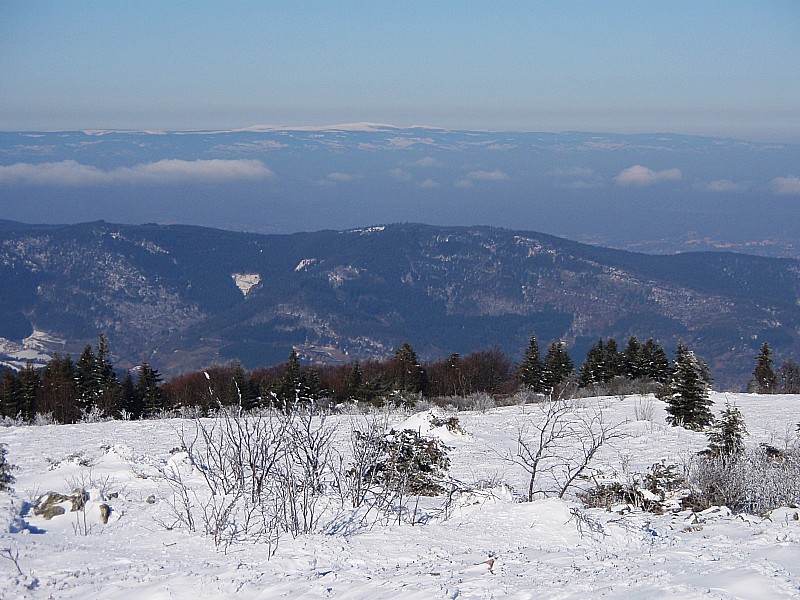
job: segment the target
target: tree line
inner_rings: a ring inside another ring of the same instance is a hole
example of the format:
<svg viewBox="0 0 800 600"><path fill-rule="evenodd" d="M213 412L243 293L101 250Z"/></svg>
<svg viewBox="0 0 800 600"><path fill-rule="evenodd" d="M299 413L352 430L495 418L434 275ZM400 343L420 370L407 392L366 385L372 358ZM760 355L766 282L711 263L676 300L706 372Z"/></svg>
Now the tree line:
<svg viewBox="0 0 800 600"><path fill-rule="evenodd" d="M164 383L158 371L145 362L135 369L119 374L113 367L106 338L101 334L95 347L87 344L77 361L57 354L40 370L29 364L19 372L6 368L0 381L0 417L30 421L37 415L49 414L58 423L70 423L96 416L115 418L151 418L169 410L196 406L205 411L213 411L220 405L241 405L248 409L266 405L290 411L294 405L318 402L334 405L349 402L381 404L386 402L407 403L422 398L461 396L484 393L494 396L512 395L522 387L536 394L557 396L583 388L591 393L657 392L661 397L669 393L669 386L676 373L698 378L709 388L711 380L706 364L691 353L693 363L688 372L684 363L689 350L680 342L672 363L661 345L651 338L642 343L633 335L621 350L615 338L600 339L591 345L578 371L563 340L554 340L543 353L535 335L531 337L521 362L516 364L499 348L484 349L462 356L455 352L443 360L422 363L410 342L403 343L389 360L369 360L340 365L303 365L294 349L285 363L247 371L237 362L177 376ZM769 343L762 345L748 390L759 393L800 393L800 365L789 358L776 371ZM688 417L677 415L676 422Z"/></svg>

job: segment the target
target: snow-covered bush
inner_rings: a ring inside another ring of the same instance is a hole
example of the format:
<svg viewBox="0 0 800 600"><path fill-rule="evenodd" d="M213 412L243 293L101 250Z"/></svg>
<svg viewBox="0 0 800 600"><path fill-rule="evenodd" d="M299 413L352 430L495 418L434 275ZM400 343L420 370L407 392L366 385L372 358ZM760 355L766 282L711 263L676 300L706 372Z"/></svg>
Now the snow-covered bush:
<svg viewBox="0 0 800 600"><path fill-rule="evenodd" d="M0 444L0 491L12 491L11 485L15 482L15 478L12 473L12 471L15 467L8 462L7 457L7 448L5 444Z"/></svg>
<svg viewBox="0 0 800 600"><path fill-rule="evenodd" d="M717 505L723 505L738 513L762 514L779 507L800 505L800 454L796 451L770 451L769 447L761 446L736 455L714 454L702 454L695 457L690 465L689 482L692 493L690 500L695 507L702 508Z"/></svg>
<svg viewBox="0 0 800 600"><path fill-rule="evenodd" d="M448 448L439 439L422 437L417 431L409 429L398 431L392 430L378 441L380 452L377 460L367 471L367 477L377 485L403 494L425 496L434 496L443 492L442 479L450 464L447 454Z"/></svg>

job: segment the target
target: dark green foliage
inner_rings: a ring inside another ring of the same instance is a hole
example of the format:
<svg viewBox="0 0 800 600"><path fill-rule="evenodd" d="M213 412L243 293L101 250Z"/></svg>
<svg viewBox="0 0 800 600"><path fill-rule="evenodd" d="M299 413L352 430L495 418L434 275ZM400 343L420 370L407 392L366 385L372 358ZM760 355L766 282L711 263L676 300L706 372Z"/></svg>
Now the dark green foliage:
<svg viewBox="0 0 800 600"><path fill-rule="evenodd" d="M743 436L748 434L743 416L737 407L727 402L724 410L723 410L719 419L715 421L713 429L708 434L709 444L709 448L712 454L726 456L736 456L741 454L745 449Z"/></svg>
<svg viewBox="0 0 800 600"><path fill-rule="evenodd" d="M663 347L657 343L650 337L641 348L640 371L643 376L660 383L665 383L669 380L670 374L670 367L669 360Z"/></svg>
<svg viewBox="0 0 800 600"><path fill-rule="evenodd" d="M313 368L301 368L297 352L292 348L279 381L273 392L280 408L287 411L298 405L311 403L319 399L324 395L318 374Z"/></svg>
<svg viewBox="0 0 800 600"><path fill-rule="evenodd" d="M713 416L710 410L711 402L709 398L709 386L704 376L702 365L695 356L683 343L679 342L677 347L674 367L667 389L667 422L674 426L682 426L688 429L702 430L713 422Z"/></svg>
<svg viewBox="0 0 800 600"><path fill-rule="evenodd" d="M624 369L623 357L618 350L616 341L612 337L604 344L603 338L600 338L597 343L592 345L587 353L587 357L580 369L578 383L582 387L587 387L609 382L615 378L623 375Z"/></svg>
<svg viewBox="0 0 800 600"><path fill-rule="evenodd" d="M4 368L2 374L2 380L0 380L0 416L14 418L23 413L23 404L21 384L12 370L8 368Z"/></svg>
<svg viewBox="0 0 800 600"><path fill-rule="evenodd" d="M448 448L437 439L422 437L418 431L409 429L398 431L392 430L379 441L380 446L379 459L368 471L366 476L369 481L399 493L424 496L436 496L444 491L441 480L450 464L447 454Z"/></svg>
<svg viewBox="0 0 800 600"><path fill-rule="evenodd" d="M161 381L161 377L158 371L153 368L145 360L140 367L134 390L138 406L141 406L141 416L145 418L157 416L164 408L163 395L159 385Z"/></svg>
<svg viewBox="0 0 800 600"><path fill-rule="evenodd" d="M570 379L574 372L574 368L573 363L566 349L565 343L559 339L551 343L544 361L543 383L546 393L554 393L560 387Z"/></svg>
<svg viewBox="0 0 800 600"><path fill-rule="evenodd" d="M526 350L522 363L518 366L518 375L523 385L536 393L541 393L545 392L545 387L543 379L544 372L544 368L537 340L535 336L531 336L528 347Z"/></svg>
<svg viewBox="0 0 800 600"><path fill-rule="evenodd" d="M773 369L772 351L768 342L764 342L756 359L756 365L753 372L752 377L748 384L748 391L761 394L772 394L778 392L778 379Z"/></svg>
<svg viewBox="0 0 800 600"><path fill-rule="evenodd" d="M780 393L791 394L796 394L800 393L800 363L790 359L786 359L781 365L778 373L779 387Z"/></svg>
<svg viewBox="0 0 800 600"><path fill-rule="evenodd" d="M400 392L413 393L426 393L427 381L426 371L421 366L415 350L408 342L404 342L396 351L391 365L392 385L393 389Z"/></svg>
<svg viewBox="0 0 800 600"><path fill-rule="evenodd" d="M15 482L15 478L11 472L15 467L8 462L7 457L7 446L4 444L0 444L0 491L13 491L11 485Z"/></svg>

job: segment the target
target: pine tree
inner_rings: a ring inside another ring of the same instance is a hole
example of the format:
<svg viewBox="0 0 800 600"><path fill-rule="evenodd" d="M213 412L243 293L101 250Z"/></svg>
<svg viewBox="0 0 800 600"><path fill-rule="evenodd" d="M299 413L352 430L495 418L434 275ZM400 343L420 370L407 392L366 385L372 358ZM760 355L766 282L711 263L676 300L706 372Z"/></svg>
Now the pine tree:
<svg viewBox="0 0 800 600"><path fill-rule="evenodd" d="M22 389L18 378L10 368L4 368L0 385L0 416L11 418L15 418L23 413Z"/></svg>
<svg viewBox="0 0 800 600"><path fill-rule="evenodd" d="M145 360L140 367L138 377L134 389L137 402L142 408L142 416L146 418L155 416L164 408L163 395L159 385L161 378L159 372L151 367Z"/></svg>
<svg viewBox="0 0 800 600"><path fill-rule="evenodd" d="M632 380L640 379L646 376L646 371L644 367L643 354L643 349L636 336L631 336L628 341L626 347L622 353L622 373L627 379Z"/></svg>
<svg viewBox="0 0 800 600"><path fill-rule="evenodd" d="M762 394L773 394L777 392L778 382L777 377L773 369L772 351L768 342L764 342L761 347L759 354L756 358L757 362L747 389L751 392Z"/></svg>
<svg viewBox="0 0 800 600"><path fill-rule="evenodd" d="M91 345L87 344L84 349L75 366L75 382L76 404L79 410L84 411L88 410L97 405L97 402L100 395L101 384L98 369L97 358L92 349Z"/></svg>
<svg viewBox="0 0 800 600"><path fill-rule="evenodd" d="M740 455L744 450L744 443L743 436L747 434L747 431L743 416L736 406L727 401L725 408L721 413L720 419L714 423L714 428L708 434L709 444L709 448L714 455L719 455L728 457Z"/></svg>
<svg viewBox="0 0 800 600"><path fill-rule="evenodd" d="M709 386L703 375L701 363L682 341L678 343L673 373L668 385L667 408L667 422L674 426L682 426L688 429L702 429L713 423L713 416L710 410Z"/></svg>
<svg viewBox="0 0 800 600"><path fill-rule="evenodd" d="M362 398L364 383L364 375L359 361L356 361L352 366L347 378L346 387L346 395L349 400L358 400Z"/></svg>
<svg viewBox="0 0 800 600"><path fill-rule="evenodd" d="M597 342L592 345L587 352L586 359L579 369L578 385L585 388L597 385L607 380L606 374L605 357L605 347L602 337Z"/></svg>
<svg viewBox="0 0 800 600"><path fill-rule="evenodd" d="M30 420L33 416L35 410L37 393L41 380L41 376L39 370L34 368L32 363L28 362L23 370L19 373L18 378L20 385L20 408L22 415L26 420Z"/></svg>
<svg viewBox="0 0 800 600"><path fill-rule="evenodd" d="M653 338L649 338L642 346L641 353L641 369L644 376L658 383L668 383L670 376L670 363L664 348L653 340Z"/></svg>
<svg viewBox="0 0 800 600"><path fill-rule="evenodd" d="M557 340L552 342L546 355L544 363L543 382L545 389L548 393L555 394L560 386L567 382L574 372L574 366L570 357L566 350L565 343L561 340Z"/></svg>
<svg viewBox="0 0 800 600"><path fill-rule="evenodd" d="M544 387L543 376L544 366L541 358L540 351L537 340L535 336L531 336L528 347L525 352L523 360L518 370L518 375L524 386L536 393L542 393L545 391Z"/></svg>
<svg viewBox="0 0 800 600"><path fill-rule="evenodd" d="M427 380L425 371L420 364L416 352L408 342L404 342L397 350L393 359L391 368L393 377L392 385L395 390L400 392L417 393L425 393L426 389Z"/></svg>

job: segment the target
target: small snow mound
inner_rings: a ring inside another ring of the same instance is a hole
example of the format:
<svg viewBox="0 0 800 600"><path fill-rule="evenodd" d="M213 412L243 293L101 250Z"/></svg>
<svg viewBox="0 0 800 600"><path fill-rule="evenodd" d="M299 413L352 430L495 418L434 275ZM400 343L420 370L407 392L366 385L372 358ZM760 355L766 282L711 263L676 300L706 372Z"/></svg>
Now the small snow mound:
<svg viewBox="0 0 800 600"><path fill-rule="evenodd" d="M411 416L399 425L399 429L404 430L408 429L416 431L423 437L435 438L445 443L464 439L464 433L458 424L457 418L453 417L439 417L433 410L423 412L417 413Z"/></svg>

